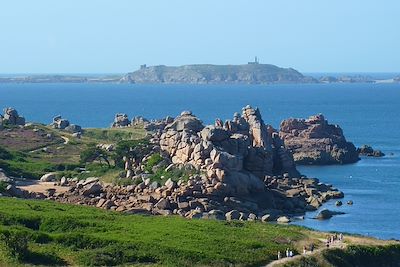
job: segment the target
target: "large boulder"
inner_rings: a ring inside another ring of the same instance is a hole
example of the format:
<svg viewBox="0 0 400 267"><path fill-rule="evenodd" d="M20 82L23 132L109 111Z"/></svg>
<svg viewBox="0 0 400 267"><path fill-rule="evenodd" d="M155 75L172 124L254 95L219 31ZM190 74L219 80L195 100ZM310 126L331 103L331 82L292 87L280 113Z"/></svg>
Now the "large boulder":
<svg viewBox="0 0 400 267"><path fill-rule="evenodd" d="M343 212L335 211L327 210L329 209L324 209L322 210L317 214L316 219L320 220L324 220L329 219L335 215L337 215L346 214Z"/></svg>
<svg viewBox="0 0 400 267"><path fill-rule="evenodd" d="M20 116L19 115L16 109L9 107L4 109L4 115L3 115L1 120L2 124L19 125L25 125L25 118Z"/></svg>
<svg viewBox="0 0 400 267"><path fill-rule="evenodd" d="M299 164L313 164L317 165L334 164L340 164L353 163L359 160L358 153L354 145L350 142L346 141L341 128L337 125L329 124L323 115L319 113L319 115L312 116L307 119L293 119L293 118L282 121L279 134L281 139L283 139L285 147L293 152L294 160Z"/></svg>
<svg viewBox="0 0 400 267"><path fill-rule="evenodd" d="M82 195L83 194L85 196L95 195L99 195L103 190L103 188L101 184L97 182L93 182L93 183L86 184L83 189Z"/></svg>
<svg viewBox="0 0 400 267"><path fill-rule="evenodd" d="M3 170L3 169L0 168L0 182L7 183L11 183L14 181L6 175Z"/></svg>
<svg viewBox="0 0 400 267"><path fill-rule="evenodd" d="M46 173L48 174L44 174L40 179L41 182L51 182L56 180L56 173Z"/></svg>
<svg viewBox="0 0 400 267"><path fill-rule="evenodd" d="M70 126L65 127L65 131L72 133L78 133L82 132L82 130L81 126L73 124L68 125Z"/></svg>
<svg viewBox="0 0 400 267"><path fill-rule="evenodd" d="M130 126L131 123L129 119L127 114L119 113L118 112L115 116L114 121L112 125L112 127L125 127Z"/></svg>
<svg viewBox="0 0 400 267"><path fill-rule="evenodd" d="M171 129L180 132L185 130L193 132L197 132L201 131L204 127L201 121L189 111L183 111L172 123L168 124L165 128L166 130Z"/></svg>
<svg viewBox="0 0 400 267"><path fill-rule="evenodd" d="M53 122L49 125L55 129L59 129L63 130L64 129L70 125L70 122L67 120L62 118L62 116L58 115L53 118Z"/></svg>

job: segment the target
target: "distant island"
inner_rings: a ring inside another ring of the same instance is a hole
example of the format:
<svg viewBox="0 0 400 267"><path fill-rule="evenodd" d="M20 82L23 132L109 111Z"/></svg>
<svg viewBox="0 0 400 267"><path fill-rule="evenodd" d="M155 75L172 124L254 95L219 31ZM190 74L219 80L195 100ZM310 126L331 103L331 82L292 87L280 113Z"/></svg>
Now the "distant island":
<svg viewBox="0 0 400 267"><path fill-rule="evenodd" d="M201 64L177 66L166 66L162 65L156 66L150 66L142 65L140 69L126 75L122 78L121 82L136 83L182 83L193 84L216 83L239 83L254 84L277 83L303 83L318 82L314 78L305 76L295 69L289 68L283 68L269 64L260 64L256 57L254 61L247 64L239 65L221 65Z"/></svg>
<svg viewBox="0 0 400 267"><path fill-rule="evenodd" d="M144 64L137 70L126 74L86 75L52 74L30 75L4 75L0 76L0 83L126 83L149 84L246 84L307 83L396 83L400 82L400 76L393 75L393 77L379 78L366 74L360 74L320 75L316 74L312 75L305 75L298 71L292 68L284 68L269 64L261 64L256 57L254 61L239 65L226 65L196 64L177 66L168 66L164 65L150 66Z"/></svg>

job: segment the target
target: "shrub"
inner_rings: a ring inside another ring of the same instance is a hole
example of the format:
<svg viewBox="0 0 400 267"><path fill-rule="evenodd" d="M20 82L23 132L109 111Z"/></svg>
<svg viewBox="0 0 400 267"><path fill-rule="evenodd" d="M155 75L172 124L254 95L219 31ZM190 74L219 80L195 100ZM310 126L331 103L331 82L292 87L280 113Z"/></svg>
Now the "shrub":
<svg viewBox="0 0 400 267"><path fill-rule="evenodd" d="M26 232L25 231L17 230L3 230L0 234L0 241L6 254L10 257L15 259L20 260L24 259L28 254L29 253L28 248L28 236Z"/></svg>
<svg viewBox="0 0 400 267"><path fill-rule="evenodd" d="M124 163L123 158L126 157L140 159L145 155L149 153L150 149L149 142L146 138L141 140L123 140L118 142L116 146L115 153L113 156L115 162L115 166L117 167L124 168Z"/></svg>
<svg viewBox="0 0 400 267"><path fill-rule="evenodd" d="M154 153L156 154L151 155L149 159L147 161L145 165L145 170L150 173L154 173L153 172L152 168L158 164L163 160L162 156L158 153Z"/></svg>
<svg viewBox="0 0 400 267"><path fill-rule="evenodd" d="M7 160L9 160L13 158L13 156L9 151L2 147L0 147L0 159Z"/></svg>
<svg viewBox="0 0 400 267"><path fill-rule="evenodd" d="M7 185L7 183L3 181L0 181L0 193L1 193L5 192Z"/></svg>
<svg viewBox="0 0 400 267"><path fill-rule="evenodd" d="M81 163L84 163L93 162L97 160L99 160L101 164L101 159L102 160L104 160L110 168L109 156L108 152L96 146L96 144L89 144L86 149L82 151L80 155L80 159Z"/></svg>

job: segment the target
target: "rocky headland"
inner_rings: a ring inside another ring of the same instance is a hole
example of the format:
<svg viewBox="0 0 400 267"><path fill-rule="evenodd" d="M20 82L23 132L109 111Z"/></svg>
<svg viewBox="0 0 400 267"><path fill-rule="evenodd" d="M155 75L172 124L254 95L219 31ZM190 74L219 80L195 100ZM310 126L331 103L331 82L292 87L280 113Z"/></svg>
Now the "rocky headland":
<svg viewBox="0 0 400 267"><path fill-rule="evenodd" d="M322 114L318 115L312 116L307 119L296 119L292 118L282 121L280 128L279 135L282 139L287 149L291 150L293 154L295 162L298 164L324 165L331 164L344 164L357 162L359 159L359 154L353 143L347 141L340 126L331 124L330 125Z"/></svg>
<svg viewBox="0 0 400 267"><path fill-rule="evenodd" d="M206 126L194 115L189 110L174 119L169 117L155 121L149 121L140 117L130 120L123 114L117 114L113 127L129 127L140 124L152 129L150 138L140 146L140 151L132 147L123 159L125 163L125 169L122 180L131 182L124 186L102 182L97 176L82 180L63 177L59 180L56 173L48 173L41 178L42 183L54 182L58 185L43 192L38 192L22 189L11 182L4 191L5 195L27 198L50 199L62 202L89 205L129 213L140 213L164 215L176 214L189 218L201 218L253 220L289 222L293 216L303 215L306 211L315 210L328 200L343 197L343 193L329 185L321 183L318 179L306 178L298 172L291 151L287 149L278 132L264 122L258 109L247 106L240 113L235 113L233 119L225 121L216 118L215 124ZM161 175L160 180L154 180L147 169L148 163L154 159L154 155L160 158L151 170L154 174L160 170L164 173L180 173L180 177L165 178ZM56 186L68 188L62 191ZM62 119L57 117L58 125Z"/></svg>

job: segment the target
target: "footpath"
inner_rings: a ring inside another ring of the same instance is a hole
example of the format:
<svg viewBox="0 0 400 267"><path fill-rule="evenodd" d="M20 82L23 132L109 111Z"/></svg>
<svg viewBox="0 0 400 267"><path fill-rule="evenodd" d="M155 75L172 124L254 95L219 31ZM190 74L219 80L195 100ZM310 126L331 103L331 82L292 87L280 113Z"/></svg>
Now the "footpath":
<svg viewBox="0 0 400 267"><path fill-rule="evenodd" d="M265 266L267 267L277 267L289 262L297 260L303 257L313 256L311 255L317 254L325 250L336 248L343 249L346 247L346 244L339 240L335 240L334 242L331 242L329 247L325 247L311 251L307 251L306 253L295 255L291 257L284 257L284 252L282 252L283 258L274 261ZM325 240L321 239L321 241L325 242Z"/></svg>

